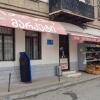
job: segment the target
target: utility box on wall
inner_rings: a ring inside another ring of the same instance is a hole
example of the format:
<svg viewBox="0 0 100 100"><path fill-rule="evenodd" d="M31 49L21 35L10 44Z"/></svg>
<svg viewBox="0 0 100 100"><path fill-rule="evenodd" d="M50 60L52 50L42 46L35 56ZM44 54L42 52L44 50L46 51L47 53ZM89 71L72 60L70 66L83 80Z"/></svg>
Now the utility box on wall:
<svg viewBox="0 0 100 100"><path fill-rule="evenodd" d="M47 45L53 45L54 43L53 39L47 39Z"/></svg>

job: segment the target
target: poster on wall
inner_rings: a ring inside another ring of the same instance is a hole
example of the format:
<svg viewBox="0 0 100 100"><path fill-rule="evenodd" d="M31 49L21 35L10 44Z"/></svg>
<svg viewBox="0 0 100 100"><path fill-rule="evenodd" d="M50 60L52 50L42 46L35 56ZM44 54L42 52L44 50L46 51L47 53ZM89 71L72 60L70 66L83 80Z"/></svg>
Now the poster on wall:
<svg viewBox="0 0 100 100"><path fill-rule="evenodd" d="M64 70L68 70L68 59L66 58L60 58L60 64L62 71Z"/></svg>

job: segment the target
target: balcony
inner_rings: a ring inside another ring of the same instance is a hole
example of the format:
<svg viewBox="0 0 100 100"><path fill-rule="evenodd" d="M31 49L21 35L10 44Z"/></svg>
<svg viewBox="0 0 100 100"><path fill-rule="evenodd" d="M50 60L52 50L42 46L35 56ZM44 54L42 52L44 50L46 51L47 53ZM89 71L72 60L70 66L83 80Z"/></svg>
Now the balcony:
<svg viewBox="0 0 100 100"><path fill-rule="evenodd" d="M61 21L75 23L76 25L76 21L78 23L83 23L90 22L94 20L94 8L93 6L82 2L78 0L49 0L49 13L51 20Z"/></svg>

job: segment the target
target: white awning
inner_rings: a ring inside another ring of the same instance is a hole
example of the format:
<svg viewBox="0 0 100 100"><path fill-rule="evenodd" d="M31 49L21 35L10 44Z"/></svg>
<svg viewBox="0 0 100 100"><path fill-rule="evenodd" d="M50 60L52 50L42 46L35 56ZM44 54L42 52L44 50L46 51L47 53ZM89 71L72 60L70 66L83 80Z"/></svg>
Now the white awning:
<svg viewBox="0 0 100 100"><path fill-rule="evenodd" d="M76 25L68 23L61 22L62 25L65 29L68 34L69 31L69 33L73 32L78 33L83 33L83 29L80 27Z"/></svg>
<svg viewBox="0 0 100 100"><path fill-rule="evenodd" d="M88 29L84 29L83 33L86 33L91 35L98 36L99 38L100 34L100 30L98 29L96 29L89 27L86 28Z"/></svg>

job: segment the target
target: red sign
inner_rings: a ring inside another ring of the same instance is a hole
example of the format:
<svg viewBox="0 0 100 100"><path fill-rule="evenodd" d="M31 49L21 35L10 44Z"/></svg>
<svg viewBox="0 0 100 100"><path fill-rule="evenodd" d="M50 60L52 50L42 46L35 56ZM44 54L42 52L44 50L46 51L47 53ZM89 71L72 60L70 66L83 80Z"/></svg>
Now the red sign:
<svg viewBox="0 0 100 100"><path fill-rule="evenodd" d="M82 42L87 41L96 42L100 42L100 38L96 37L90 37L92 36L89 37L83 36L71 35L71 36L73 40Z"/></svg>
<svg viewBox="0 0 100 100"><path fill-rule="evenodd" d="M43 32L54 33L58 34L62 34L66 35L66 32L62 25L58 22L55 22L42 19L35 18L27 16L16 14L13 13L0 10L0 26L4 26L9 27L18 28L22 29L31 30Z"/></svg>

